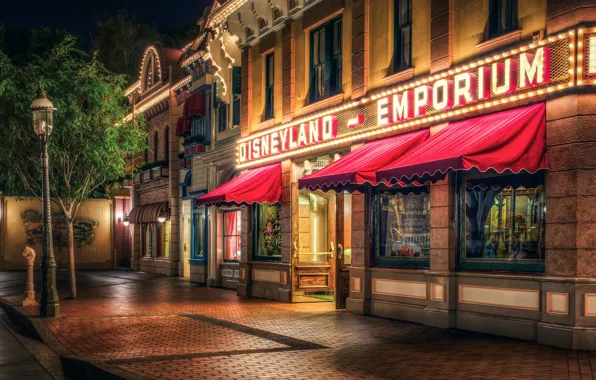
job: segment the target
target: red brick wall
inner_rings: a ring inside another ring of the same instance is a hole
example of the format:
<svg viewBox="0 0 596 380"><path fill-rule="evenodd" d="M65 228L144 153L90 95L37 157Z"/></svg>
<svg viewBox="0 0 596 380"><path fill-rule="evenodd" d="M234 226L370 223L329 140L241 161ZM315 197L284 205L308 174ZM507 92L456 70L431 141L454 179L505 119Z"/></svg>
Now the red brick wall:
<svg viewBox="0 0 596 380"><path fill-rule="evenodd" d="M166 128L169 124L169 112L166 110L157 115L147 120L147 130L149 141L149 155L148 153L149 163L154 162L154 156L153 152L154 146L154 140L155 132L159 133L158 134L158 161L165 160L166 158L165 133Z"/></svg>

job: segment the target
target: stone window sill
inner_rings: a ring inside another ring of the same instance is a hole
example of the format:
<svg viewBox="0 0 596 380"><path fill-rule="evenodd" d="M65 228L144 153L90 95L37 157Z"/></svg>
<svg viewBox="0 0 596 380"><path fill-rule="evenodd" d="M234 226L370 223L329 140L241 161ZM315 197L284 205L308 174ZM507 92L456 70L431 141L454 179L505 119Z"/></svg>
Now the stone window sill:
<svg viewBox="0 0 596 380"><path fill-rule="evenodd" d="M275 118L270 118L270 119L263 121L257 124L258 131L259 130L261 130L273 127L274 125L275 127Z"/></svg>
<svg viewBox="0 0 596 380"><path fill-rule="evenodd" d="M520 29L491 39L480 43L475 46L479 53L485 53L508 45L521 40L522 30Z"/></svg>
<svg viewBox="0 0 596 380"><path fill-rule="evenodd" d="M384 85L391 85L409 80L413 79L414 75L414 68L412 67L387 76L381 80L386 84Z"/></svg>
<svg viewBox="0 0 596 380"><path fill-rule="evenodd" d="M220 132L217 133L217 141L219 141L227 139L234 136L239 135L240 131L240 128L236 127Z"/></svg>
<svg viewBox="0 0 596 380"><path fill-rule="evenodd" d="M301 108L301 114L304 115L323 109L328 108L328 107L341 104L343 101L344 96L343 92L338 94L316 102L305 106Z"/></svg>

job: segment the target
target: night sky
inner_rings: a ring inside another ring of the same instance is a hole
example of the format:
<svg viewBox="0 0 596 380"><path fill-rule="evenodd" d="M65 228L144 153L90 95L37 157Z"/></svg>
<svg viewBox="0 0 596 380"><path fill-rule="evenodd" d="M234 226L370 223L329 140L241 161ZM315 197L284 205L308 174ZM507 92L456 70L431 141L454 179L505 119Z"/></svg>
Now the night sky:
<svg viewBox="0 0 596 380"><path fill-rule="evenodd" d="M4 24L7 28L24 29L34 28L42 26L59 29L64 29L88 41L90 34L95 34L95 24L96 16L108 11L114 14L121 9L127 9L129 14L133 14L141 22L153 24L159 28L173 29L184 24L194 23L201 17L204 8L212 2L211 0L168 0L164 1L118 0L81 0L77 1L67 0L3 0L0 12L0 24Z"/></svg>

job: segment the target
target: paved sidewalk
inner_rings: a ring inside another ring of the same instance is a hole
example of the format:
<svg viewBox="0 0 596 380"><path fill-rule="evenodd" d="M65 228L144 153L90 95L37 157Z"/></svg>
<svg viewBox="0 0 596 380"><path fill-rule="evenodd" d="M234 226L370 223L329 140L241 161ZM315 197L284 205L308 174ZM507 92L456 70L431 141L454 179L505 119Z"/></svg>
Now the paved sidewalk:
<svg viewBox="0 0 596 380"><path fill-rule="evenodd" d="M455 330L446 330L335 311L330 303L306 304L289 304L239 297L232 291L201 287L180 279L128 272L78 272L79 300L61 300L62 318L38 320L35 309L21 310L35 321L42 321L66 351L82 359L99 363L118 371L126 377L157 379L241 379L274 378L313 379L593 379L596 368L596 357L591 353L565 350L533 343ZM0 273L0 295L6 301L17 304L22 297L18 279L22 274ZM66 287L65 274L59 275L59 287Z"/></svg>
<svg viewBox="0 0 596 380"><path fill-rule="evenodd" d="M0 308L0 378L8 380L11 379L30 380L41 380L52 379L37 361L23 346L4 323L4 319L8 318L4 311Z"/></svg>

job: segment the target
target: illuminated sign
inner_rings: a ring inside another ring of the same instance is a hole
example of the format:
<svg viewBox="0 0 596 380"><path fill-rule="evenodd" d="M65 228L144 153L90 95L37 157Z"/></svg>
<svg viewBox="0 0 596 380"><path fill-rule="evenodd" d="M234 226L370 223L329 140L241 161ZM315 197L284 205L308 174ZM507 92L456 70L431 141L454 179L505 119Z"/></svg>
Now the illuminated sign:
<svg viewBox="0 0 596 380"><path fill-rule="evenodd" d="M574 32L570 31L536 42L442 72L423 79L416 79L406 84L380 90L368 97L346 101L341 105L262 131L257 132L238 140L238 169L259 165L316 150L369 139L379 135L385 135L400 128L415 127L442 121L474 111L512 102L512 108L516 101L540 96L548 92L557 91L573 86L575 73L573 59L575 52L573 37ZM596 43L589 38L590 50L596 50Z"/></svg>
<svg viewBox="0 0 596 380"><path fill-rule="evenodd" d="M335 139L337 135L338 125L336 116L326 116L311 121L271 132L239 144L239 158L240 162L248 161L274 155L301 147Z"/></svg>

